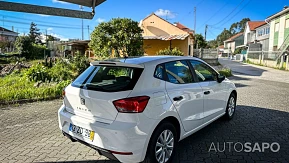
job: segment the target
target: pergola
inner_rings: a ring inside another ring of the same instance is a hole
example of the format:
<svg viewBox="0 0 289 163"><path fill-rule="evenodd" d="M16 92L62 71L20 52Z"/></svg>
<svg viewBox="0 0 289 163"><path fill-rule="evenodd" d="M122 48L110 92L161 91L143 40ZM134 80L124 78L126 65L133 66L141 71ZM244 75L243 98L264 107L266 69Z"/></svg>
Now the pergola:
<svg viewBox="0 0 289 163"><path fill-rule="evenodd" d="M95 12L95 7L99 5L105 1L106 0L59 0L61 1L79 5L93 8L91 12L75 10L60 8L51 7L27 4L17 3L12 2L0 1L0 10L12 11L19 12L33 13L38 14L50 15L68 17L78 18L89 19L93 19Z"/></svg>

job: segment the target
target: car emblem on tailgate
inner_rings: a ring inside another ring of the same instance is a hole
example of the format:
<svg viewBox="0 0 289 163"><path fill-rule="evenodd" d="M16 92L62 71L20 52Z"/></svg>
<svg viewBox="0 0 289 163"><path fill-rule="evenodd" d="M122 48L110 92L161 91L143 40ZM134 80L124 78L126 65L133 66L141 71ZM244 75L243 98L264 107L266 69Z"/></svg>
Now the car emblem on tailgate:
<svg viewBox="0 0 289 163"><path fill-rule="evenodd" d="M81 98L80 100L82 105L85 105L85 99Z"/></svg>

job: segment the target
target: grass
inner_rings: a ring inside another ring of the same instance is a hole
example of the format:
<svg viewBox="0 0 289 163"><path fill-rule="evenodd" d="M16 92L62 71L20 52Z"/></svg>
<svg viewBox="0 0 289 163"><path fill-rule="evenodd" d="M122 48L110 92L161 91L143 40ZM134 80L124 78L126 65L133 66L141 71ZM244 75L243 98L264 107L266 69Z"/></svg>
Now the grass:
<svg viewBox="0 0 289 163"><path fill-rule="evenodd" d="M68 85L70 81L63 81L58 83L50 84L46 83L40 86L41 87L36 87L34 86L35 82L32 82L26 79L26 77L21 76L18 74L14 74L1 78L0 79L0 103L4 103L26 99L44 99L51 98L60 97L62 93L62 89L67 85Z"/></svg>

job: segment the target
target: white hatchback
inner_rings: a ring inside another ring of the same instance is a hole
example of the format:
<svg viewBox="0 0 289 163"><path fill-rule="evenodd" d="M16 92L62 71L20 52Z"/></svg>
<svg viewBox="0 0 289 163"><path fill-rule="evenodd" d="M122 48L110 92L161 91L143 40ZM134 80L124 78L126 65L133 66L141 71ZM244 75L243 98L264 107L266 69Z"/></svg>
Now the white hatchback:
<svg viewBox="0 0 289 163"><path fill-rule="evenodd" d="M105 61L92 62L90 67L84 72L71 84L64 89L64 101L58 113L59 119L59 126L65 136L74 141L82 143L95 149L101 154L111 159L115 159L124 162L158 162L160 163L171 162L175 153L178 142L194 133L222 116L231 119L234 115L236 106L237 94L235 85L230 81L216 71L210 65L199 59L191 57L156 56L152 57L143 57L111 60Z"/></svg>

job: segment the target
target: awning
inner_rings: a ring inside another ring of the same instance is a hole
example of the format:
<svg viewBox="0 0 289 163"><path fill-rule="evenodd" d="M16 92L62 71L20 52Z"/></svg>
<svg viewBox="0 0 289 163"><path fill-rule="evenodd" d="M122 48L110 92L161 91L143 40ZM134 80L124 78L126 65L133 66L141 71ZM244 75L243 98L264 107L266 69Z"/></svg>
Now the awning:
<svg viewBox="0 0 289 163"><path fill-rule="evenodd" d="M62 42L58 44L61 45L66 45L70 46L77 45L89 45L87 44L91 41L89 40L77 40L79 41L74 41Z"/></svg>
<svg viewBox="0 0 289 163"><path fill-rule="evenodd" d="M183 34L179 35L171 35L155 36L143 36L143 39L146 40L162 40L166 41L171 40L184 40L190 35L188 34Z"/></svg>
<svg viewBox="0 0 289 163"><path fill-rule="evenodd" d="M84 6L89 7L93 7L97 6L105 1L106 0L58 0L60 1L67 2L75 4Z"/></svg>

